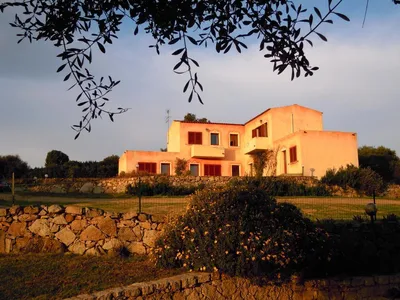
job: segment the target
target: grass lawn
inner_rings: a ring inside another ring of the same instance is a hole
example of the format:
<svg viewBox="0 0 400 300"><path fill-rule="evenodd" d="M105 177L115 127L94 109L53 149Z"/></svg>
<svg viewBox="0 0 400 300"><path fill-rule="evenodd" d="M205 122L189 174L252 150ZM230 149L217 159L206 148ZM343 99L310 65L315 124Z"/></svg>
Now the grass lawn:
<svg viewBox="0 0 400 300"><path fill-rule="evenodd" d="M70 297L85 293L103 290L109 288L122 286L132 284L136 282L148 281L175 275L183 271L158 269L147 258L140 256L135 256L126 258L118 257L103 257L47 254L35 254L13 255L0 255L0 299L58 299Z"/></svg>
<svg viewBox="0 0 400 300"><path fill-rule="evenodd" d="M47 205L54 204L68 205L68 204L86 207L100 208L106 211L121 212L138 211L138 198L125 195L112 195L102 194L98 195L88 194L75 194L77 195L63 194L58 195L50 194L21 193L16 195L16 203L20 205L45 204ZM319 219L335 219L350 220L356 215L365 215L364 209L366 204L373 201L369 198L351 198L329 197L279 197L278 202L289 202L294 204L300 208L304 214L314 220ZM154 215L159 215L169 217L173 217L183 214L189 201L189 197L142 197L142 211ZM400 216L400 200L376 198L376 202L378 207L378 219L392 213ZM7 193L0 193L0 206L11 207L11 194Z"/></svg>

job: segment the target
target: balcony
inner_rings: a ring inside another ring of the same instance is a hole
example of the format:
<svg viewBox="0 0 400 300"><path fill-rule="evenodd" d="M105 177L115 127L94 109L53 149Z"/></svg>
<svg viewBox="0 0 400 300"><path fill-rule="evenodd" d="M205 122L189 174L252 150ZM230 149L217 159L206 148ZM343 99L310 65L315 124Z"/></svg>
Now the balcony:
<svg viewBox="0 0 400 300"><path fill-rule="evenodd" d="M194 158L224 158L225 156L225 149L222 147L211 146L203 145L191 145L191 157Z"/></svg>
<svg viewBox="0 0 400 300"><path fill-rule="evenodd" d="M264 151L271 148L270 141L270 139L266 137L254 137L245 145L244 149L244 153L247 154L252 154L257 152Z"/></svg>

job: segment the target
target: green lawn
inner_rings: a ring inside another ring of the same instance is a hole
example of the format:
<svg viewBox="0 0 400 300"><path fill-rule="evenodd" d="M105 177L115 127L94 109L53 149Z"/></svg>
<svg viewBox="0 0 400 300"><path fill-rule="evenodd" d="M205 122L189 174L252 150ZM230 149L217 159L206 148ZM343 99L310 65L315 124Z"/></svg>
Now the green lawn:
<svg viewBox="0 0 400 300"><path fill-rule="evenodd" d="M21 299L61 299L110 288L128 285L137 282L147 281L175 275L181 272L180 270L170 270L158 269L154 265L148 258L140 256L134 256L126 258L118 257L106 257L87 256L44 254L26 254L22 255L0 254L0 300Z"/></svg>
<svg viewBox="0 0 400 300"><path fill-rule="evenodd" d="M74 195L65 194L61 195L22 193L16 195L16 204L23 205L39 204L51 205L49 204L76 205L86 207L100 208L106 211L119 212L138 211L138 198L125 195L84 195L80 194ZM277 201L284 202L289 202L294 204L300 208L304 214L314 220L319 219L325 219L329 218L347 220L351 219L356 215L365 215L364 208L366 204L373 201L369 198L350 198L328 197L279 197ZM187 206L189 199L188 197L142 197L142 211L154 215L160 215L169 217L173 217L183 214ZM400 200L378 198L376 201L378 208L378 219L391 213L396 214L400 216ZM11 206L11 194L0 194L0 206Z"/></svg>

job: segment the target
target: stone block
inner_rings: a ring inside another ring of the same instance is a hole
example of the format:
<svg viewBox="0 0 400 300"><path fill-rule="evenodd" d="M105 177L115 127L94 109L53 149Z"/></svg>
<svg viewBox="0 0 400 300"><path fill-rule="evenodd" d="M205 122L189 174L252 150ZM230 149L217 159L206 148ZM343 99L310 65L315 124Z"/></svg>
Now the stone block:
<svg viewBox="0 0 400 300"><path fill-rule="evenodd" d="M8 229L7 234L8 234L14 237L21 237L25 235L27 230L26 229L26 223L24 222L13 222Z"/></svg>
<svg viewBox="0 0 400 300"><path fill-rule="evenodd" d="M48 207L48 213L51 214L55 214L62 213L64 210L64 208L59 205L55 204L56 205L52 205Z"/></svg>
<svg viewBox="0 0 400 300"><path fill-rule="evenodd" d="M55 235L57 239L58 239L64 244L67 246L71 245L75 240L76 239L76 235L68 228L66 227L60 231Z"/></svg>
<svg viewBox="0 0 400 300"><path fill-rule="evenodd" d="M39 212L39 207L33 206L27 206L26 208L25 206L23 210L25 214L38 214Z"/></svg>
<svg viewBox="0 0 400 300"><path fill-rule="evenodd" d="M52 235L52 233L50 229L48 220L46 219L38 219L34 221L34 222L29 228L29 230L33 233L43 237L50 236Z"/></svg>
<svg viewBox="0 0 400 300"><path fill-rule="evenodd" d="M105 236L98 228L93 225L89 225L85 230L84 229L80 235L80 240L83 241L97 241L105 238Z"/></svg>
<svg viewBox="0 0 400 300"><path fill-rule="evenodd" d="M63 215L59 215L55 217L54 217L52 221L54 224L59 225L66 225L68 224L66 220Z"/></svg>
<svg viewBox="0 0 400 300"><path fill-rule="evenodd" d="M97 225L100 230L107 235L113 237L115 237L117 233L117 229L115 221L109 217L105 217L107 218L100 219Z"/></svg>
<svg viewBox="0 0 400 300"><path fill-rule="evenodd" d="M66 206L65 211L67 214L78 215L82 215L82 213L83 209L81 207L75 206Z"/></svg>
<svg viewBox="0 0 400 300"><path fill-rule="evenodd" d="M128 251L131 253L142 255L146 254L146 249L143 244L144 243L138 242L133 242L127 246Z"/></svg>

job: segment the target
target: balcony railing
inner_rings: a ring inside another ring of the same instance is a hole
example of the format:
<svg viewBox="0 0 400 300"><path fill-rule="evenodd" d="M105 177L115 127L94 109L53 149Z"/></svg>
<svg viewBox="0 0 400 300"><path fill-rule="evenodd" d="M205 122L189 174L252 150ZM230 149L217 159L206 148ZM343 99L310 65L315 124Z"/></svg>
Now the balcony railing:
<svg viewBox="0 0 400 300"><path fill-rule="evenodd" d="M267 137L254 137L245 145L244 149L244 153L246 154L250 154L262 151L264 151L271 148L270 142L271 143L270 139Z"/></svg>
<svg viewBox="0 0 400 300"><path fill-rule="evenodd" d="M222 147L215 146L199 145L191 145L191 157L194 158L224 158L225 156L225 149Z"/></svg>

